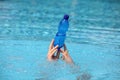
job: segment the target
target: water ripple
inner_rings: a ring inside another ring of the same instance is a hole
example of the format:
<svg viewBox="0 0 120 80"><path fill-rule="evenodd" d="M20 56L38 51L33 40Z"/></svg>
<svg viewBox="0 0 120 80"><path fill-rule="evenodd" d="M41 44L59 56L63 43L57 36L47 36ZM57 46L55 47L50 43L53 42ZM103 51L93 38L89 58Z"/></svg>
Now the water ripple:
<svg viewBox="0 0 120 80"><path fill-rule="evenodd" d="M61 0L58 4L55 0L50 3L49 2L49 1L23 1L15 1L11 0L11 2L7 1L1 1L0 4L0 39L18 39L41 40L51 40L55 35L57 31L58 24L61 19L61 18L65 13L69 13L70 15L70 27L68 32L67 33L67 41L69 42L78 43L97 44L101 44L120 45L120 14L119 16L120 10L119 11L120 6L119 3L113 2L115 3L110 3L106 1L100 1L92 0L89 5L87 0L83 1L74 0L70 0L70 2L66 2L66 4L64 0ZM39 5L38 3L45 4L43 5Z"/></svg>

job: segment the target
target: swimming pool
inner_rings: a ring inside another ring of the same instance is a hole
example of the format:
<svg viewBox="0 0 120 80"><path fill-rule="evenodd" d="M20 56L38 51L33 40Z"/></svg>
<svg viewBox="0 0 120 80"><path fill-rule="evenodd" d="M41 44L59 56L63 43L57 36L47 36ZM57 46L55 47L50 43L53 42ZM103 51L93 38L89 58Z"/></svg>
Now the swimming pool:
<svg viewBox="0 0 120 80"><path fill-rule="evenodd" d="M76 80L76 76L80 76L81 80L119 80L120 78L120 21L120 1L116 0L78 0L59 0L61 1L55 0L50 1L48 0L40 0L42 1L36 0L19 0L21 1L13 0L1 0L0 3L0 80ZM51 40L55 35L59 21L60 21L62 16L66 13L70 15L70 27L67 33L66 43L70 53L73 59L77 66L75 68L71 68L60 60L52 64L47 62L46 59L47 49Z"/></svg>

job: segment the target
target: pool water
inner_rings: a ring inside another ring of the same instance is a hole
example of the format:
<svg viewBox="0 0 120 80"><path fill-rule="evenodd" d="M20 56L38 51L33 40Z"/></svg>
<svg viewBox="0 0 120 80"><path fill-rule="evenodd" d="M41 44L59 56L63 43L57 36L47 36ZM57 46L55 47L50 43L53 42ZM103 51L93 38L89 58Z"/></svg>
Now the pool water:
<svg viewBox="0 0 120 80"><path fill-rule="evenodd" d="M120 14L120 0L58 0L28 0L0 0L0 80L120 80ZM69 29L67 33L66 42L69 52L72 58L75 63L75 66L71 66L67 64L61 60L51 63L47 61L46 57L48 49L49 44L52 39L55 35L57 31L58 24L64 14L70 14L70 25Z"/></svg>

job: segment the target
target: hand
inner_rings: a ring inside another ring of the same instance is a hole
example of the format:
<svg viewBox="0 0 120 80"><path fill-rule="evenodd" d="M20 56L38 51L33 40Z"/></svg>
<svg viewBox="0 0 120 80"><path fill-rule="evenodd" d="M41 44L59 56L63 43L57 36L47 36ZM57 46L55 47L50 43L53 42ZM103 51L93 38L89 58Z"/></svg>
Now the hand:
<svg viewBox="0 0 120 80"><path fill-rule="evenodd" d="M58 49L58 45L54 47L53 45L54 41L53 39L50 44L47 57L49 61L56 60L58 59L59 55L56 55L55 57L54 53L59 51L57 51Z"/></svg>
<svg viewBox="0 0 120 80"><path fill-rule="evenodd" d="M60 51L62 54L63 55L62 58L64 60L68 63L72 63L73 64L74 63L72 59L68 53L68 51L66 45L64 43L64 50L62 49L60 49Z"/></svg>

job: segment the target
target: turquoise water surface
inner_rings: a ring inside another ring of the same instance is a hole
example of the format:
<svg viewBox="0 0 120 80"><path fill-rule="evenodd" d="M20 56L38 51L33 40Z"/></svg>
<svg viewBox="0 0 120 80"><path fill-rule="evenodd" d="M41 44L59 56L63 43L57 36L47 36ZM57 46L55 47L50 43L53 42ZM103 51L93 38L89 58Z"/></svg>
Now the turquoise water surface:
<svg viewBox="0 0 120 80"><path fill-rule="evenodd" d="M120 0L58 0L29 0L0 0L0 80L120 80ZM67 64L61 60L51 63L47 62L46 56L48 51L48 47L50 42L54 37L57 31L58 24L64 14L70 14L70 19L69 21L70 25L69 29L67 33L66 42L69 52L75 63L75 66L71 66Z"/></svg>

